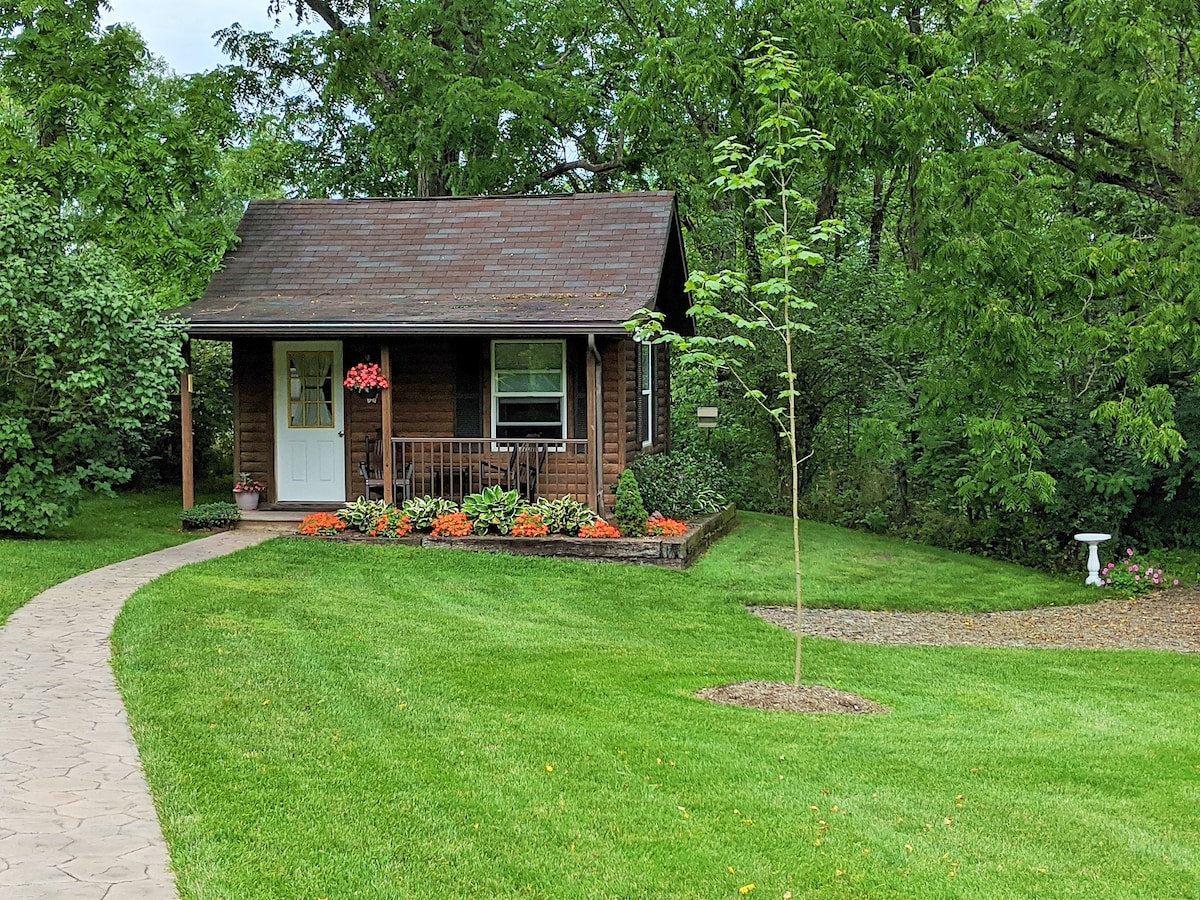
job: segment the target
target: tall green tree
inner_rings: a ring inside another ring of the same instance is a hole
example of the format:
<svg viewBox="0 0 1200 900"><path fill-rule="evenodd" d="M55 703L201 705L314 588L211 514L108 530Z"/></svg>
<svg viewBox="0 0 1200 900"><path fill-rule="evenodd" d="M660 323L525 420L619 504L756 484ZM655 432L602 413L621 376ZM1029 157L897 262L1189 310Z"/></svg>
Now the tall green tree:
<svg viewBox="0 0 1200 900"><path fill-rule="evenodd" d="M31 188L0 181L0 532L42 534L74 513L82 487L105 488L128 481L132 473L127 461L138 456L171 412L169 389L181 364L178 329L159 316L125 273L117 256L90 243L78 219L61 214L59 200Z"/></svg>
<svg viewBox="0 0 1200 900"><path fill-rule="evenodd" d="M746 389L746 393L777 426L788 453L796 617L794 684L799 687L802 676L802 621L803 605L800 520L800 466L811 454L801 422L800 407L804 397L797 388L799 346L813 330L808 321L816 305L811 298L811 271L825 262L814 246L829 240L837 232L837 224L827 219L812 226L811 207L797 186L812 163L812 152L833 149L823 135L804 127L794 88L797 71L796 56L773 38L756 46L759 54L747 62L750 89L759 102L755 133L758 153L732 138L718 144L716 187L720 193L747 194L762 226L756 237L762 268L762 279L750 279L744 271L695 272L687 284L696 302L688 312L706 332L690 339L662 330L663 314L646 311L628 326L643 340L669 341L685 352L684 359L729 371ZM743 379L742 364L768 343L782 352L783 369L777 377L782 383L770 395Z"/></svg>
<svg viewBox="0 0 1200 900"><path fill-rule="evenodd" d="M222 73L180 78L165 71L151 56L138 33L124 25L101 29L97 20L100 0L42 2L0 6L0 157L5 171L55 197L86 238L109 248L121 258L134 278L165 307L197 297L232 239L232 229L241 213L240 198L228 191L231 178L245 178L245 167L226 174L228 154L237 152L234 144L250 145L251 128L233 110L234 81Z"/></svg>

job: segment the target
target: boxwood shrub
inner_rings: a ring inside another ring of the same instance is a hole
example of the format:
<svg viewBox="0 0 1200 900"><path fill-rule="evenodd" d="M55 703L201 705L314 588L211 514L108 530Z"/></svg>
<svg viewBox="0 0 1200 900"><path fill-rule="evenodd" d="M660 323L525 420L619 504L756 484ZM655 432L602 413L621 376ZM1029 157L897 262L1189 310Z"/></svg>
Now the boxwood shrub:
<svg viewBox="0 0 1200 900"><path fill-rule="evenodd" d="M240 510L236 503L228 502L214 502L205 504L200 504L189 509L182 510L181 515L182 526L186 530L213 529L229 528L240 519Z"/></svg>

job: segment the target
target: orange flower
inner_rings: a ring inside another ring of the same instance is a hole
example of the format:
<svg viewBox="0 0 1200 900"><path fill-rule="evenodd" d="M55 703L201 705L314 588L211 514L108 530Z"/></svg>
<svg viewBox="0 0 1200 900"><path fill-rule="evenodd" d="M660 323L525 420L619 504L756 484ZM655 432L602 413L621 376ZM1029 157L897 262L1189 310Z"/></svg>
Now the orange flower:
<svg viewBox="0 0 1200 900"><path fill-rule="evenodd" d="M447 536L454 537L463 537L471 534L473 527L471 521L465 513L455 512L436 517L432 523L432 536L437 537Z"/></svg>
<svg viewBox="0 0 1200 900"><path fill-rule="evenodd" d="M305 517L298 528L298 532L303 535L313 536L318 535L333 535L345 530L347 526L346 522L334 513L326 512L317 512Z"/></svg>
<svg viewBox="0 0 1200 900"><path fill-rule="evenodd" d="M579 537L584 538L618 538L622 536L620 531L617 528L603 520L598 520L595 524L582 526L579 531Z"/></svg>
<svg viewBox="0 0 1200 900"><path fill-rule="evenodd" d="M647 522L646 531L647 535L656 536L680 536L686 533L687 529L687 525L682 521L666 518L660 518L656 519L649 519Z"/></svg>
<svg viewBox="0 0 1200 900"><path fill-rule="evenodd" d="M549 533L549 529L540 514L532 513L521 513L516 517L512 531L512 535L522 537L536 537L545 536Z"/></svg>

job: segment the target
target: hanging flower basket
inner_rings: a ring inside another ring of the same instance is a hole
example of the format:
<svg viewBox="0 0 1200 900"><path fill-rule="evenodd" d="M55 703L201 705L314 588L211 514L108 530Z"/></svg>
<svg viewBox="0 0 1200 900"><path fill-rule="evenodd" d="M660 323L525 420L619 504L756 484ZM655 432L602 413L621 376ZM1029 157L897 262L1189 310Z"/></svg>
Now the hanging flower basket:
<svg viewBox="0 0 1200 900"><path fill-rule="evenodd" d="M352 367L348 371L343 383L345 388L365 398L367 403L377 403L381 391L391 386L388 380L383 376L379 364L362 362Z"/></svg>

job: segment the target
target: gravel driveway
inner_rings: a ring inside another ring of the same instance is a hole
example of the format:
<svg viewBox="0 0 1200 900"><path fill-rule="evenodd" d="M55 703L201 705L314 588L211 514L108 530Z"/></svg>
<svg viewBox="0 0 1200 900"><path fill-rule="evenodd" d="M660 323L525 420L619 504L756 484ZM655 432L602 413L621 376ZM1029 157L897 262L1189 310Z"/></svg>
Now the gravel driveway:
<svg viewBox="0 0 1200 900"><path fill-rule="evenodd" d="M833 609L804 609L804 635L870 644L1122 650L1160 650L1188 653L1200 652L1200 588L1162 590L1135 600L1101 602L1085 605L985 613L886 612ZM750 611L764 620L795 631L795 610L789 607L750 607Z"/></svg>

